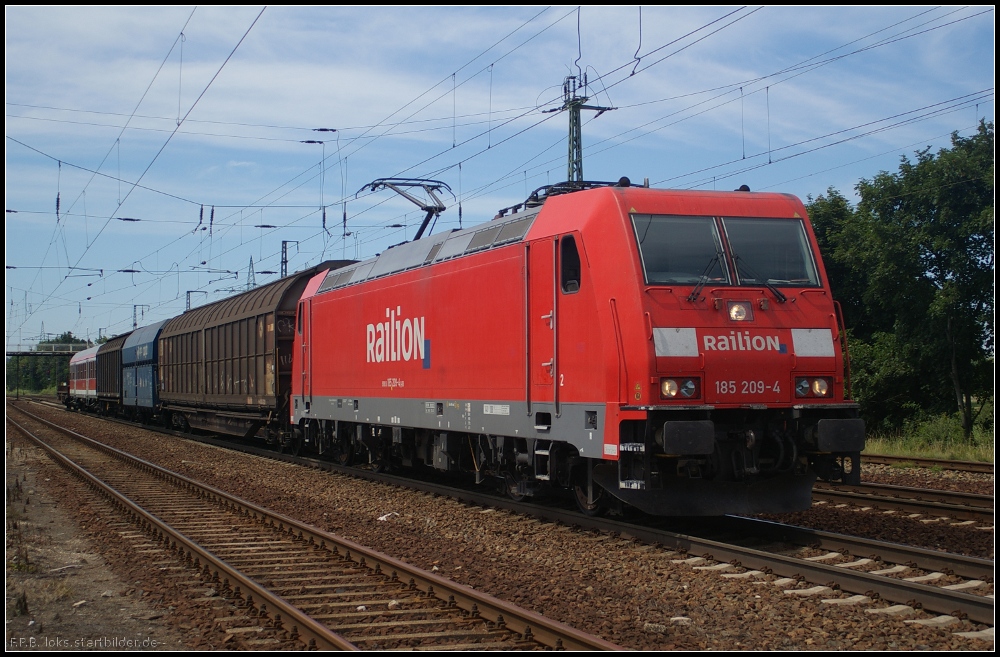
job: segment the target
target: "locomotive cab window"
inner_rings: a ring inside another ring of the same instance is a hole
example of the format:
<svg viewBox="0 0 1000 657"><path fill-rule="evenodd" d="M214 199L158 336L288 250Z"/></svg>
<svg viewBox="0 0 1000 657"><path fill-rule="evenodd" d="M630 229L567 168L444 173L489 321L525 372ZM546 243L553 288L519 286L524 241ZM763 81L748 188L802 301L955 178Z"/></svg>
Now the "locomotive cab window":
<svg viewBox="0 0 1000 657"><path fill-rule="evenodd" d="M580 290L581 268L580 258L573 236L562 237L560 258L561 266L561 284L562 292L567 294L576 292Z"/></svg>
<svg viewBox="0 0 1000 657"><path fill-rule="evenodd" d="M814 258L802 220L758 218L724 218L723 224L732 253L740 285L764 285L816 287L820 285Z"/></svg>
<svg viewBox="0 0 1000 657"><path fill-rule="evenodd" d="M665 284L696 285L702 282L718 285L730 285L729 275L726 269L720 237L713 217L702 217L632 214L632 221L641 258L646 283L652 285Z"/></svg>

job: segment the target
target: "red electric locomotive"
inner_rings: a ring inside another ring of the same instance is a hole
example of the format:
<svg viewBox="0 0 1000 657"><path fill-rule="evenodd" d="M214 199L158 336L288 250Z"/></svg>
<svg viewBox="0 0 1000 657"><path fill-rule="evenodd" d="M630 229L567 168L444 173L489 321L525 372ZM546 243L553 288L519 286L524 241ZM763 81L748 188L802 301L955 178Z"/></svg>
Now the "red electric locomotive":
<svg viewBox="0 0 1000 657"><path fill-rule="evenodd" d="M625 178L617 184L547 187L487 223L398 245L369 260L315 275L306 287L298 306L293 361L291 418L298 440L311 450L382 467L394 464L473 473L478 481L498 481L514 498L534 494L545 486L572 489L582 510L597 513L613 498L660 516L793 511L809 507L814 479L849 480L858 478L865 430L856 405L846 399L844 345L830 289L804 206L793 196L773 193L677 191L632 187Z"/></svg>

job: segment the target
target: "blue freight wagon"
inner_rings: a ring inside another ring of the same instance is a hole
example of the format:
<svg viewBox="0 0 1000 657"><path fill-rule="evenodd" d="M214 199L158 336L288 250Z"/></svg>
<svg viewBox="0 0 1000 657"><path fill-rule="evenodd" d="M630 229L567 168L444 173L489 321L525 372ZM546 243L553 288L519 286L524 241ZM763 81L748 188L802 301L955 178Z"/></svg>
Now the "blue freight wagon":
<svg viewBox="0 0 1000 657"><path fill-rule="evenodd" d="M131 419L149 423L159 412L158 377L158 339L163 326L170 320L164 320L148 326L137 329L126 339L122 349L122 402L124 414Z"/></svg>

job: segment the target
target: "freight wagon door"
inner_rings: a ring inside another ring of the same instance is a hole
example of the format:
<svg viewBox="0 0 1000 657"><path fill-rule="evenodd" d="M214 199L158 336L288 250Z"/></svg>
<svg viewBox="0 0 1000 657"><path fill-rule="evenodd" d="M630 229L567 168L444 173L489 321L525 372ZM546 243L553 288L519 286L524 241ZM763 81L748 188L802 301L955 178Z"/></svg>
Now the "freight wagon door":
<svg viewBox="0 0 1000 657"><path fill-rule="evenodd" d="M528 301L527 325L528 355L528 413L537 411L532 404L552 404L554 400L554 379L557 375L557 364L555 360L556 312L556 256L557 240L551 239L527 244L527 266L526 282Z"/></svg>

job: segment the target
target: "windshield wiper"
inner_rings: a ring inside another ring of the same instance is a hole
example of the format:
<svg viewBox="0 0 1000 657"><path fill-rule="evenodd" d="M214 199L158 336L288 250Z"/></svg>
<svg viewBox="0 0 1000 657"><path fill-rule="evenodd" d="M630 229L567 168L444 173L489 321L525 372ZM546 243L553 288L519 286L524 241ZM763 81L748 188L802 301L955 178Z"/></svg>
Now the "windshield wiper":
<svg viewBox="0 0 1000 657"><path fill-rule="evenodd" d="M784 303L788 299L785 295L766 279L763 279L733 251L733 261L735 265L737 275L741 278L740 283L743 283L741 272L741 262L744 262L743 267L747 273L751 275L755 281L764 286L773 294L779 303Z"/></svg>
<svg viewBox="0 0 1000 657"><path fill-rule="evenodd" d="M702 274L698 283L687 298L689 302L693 302L697 300L701 291L709 280L708 275L709 273L716 264L720 262L720 254L718 252L709 262Z"/></svg>

